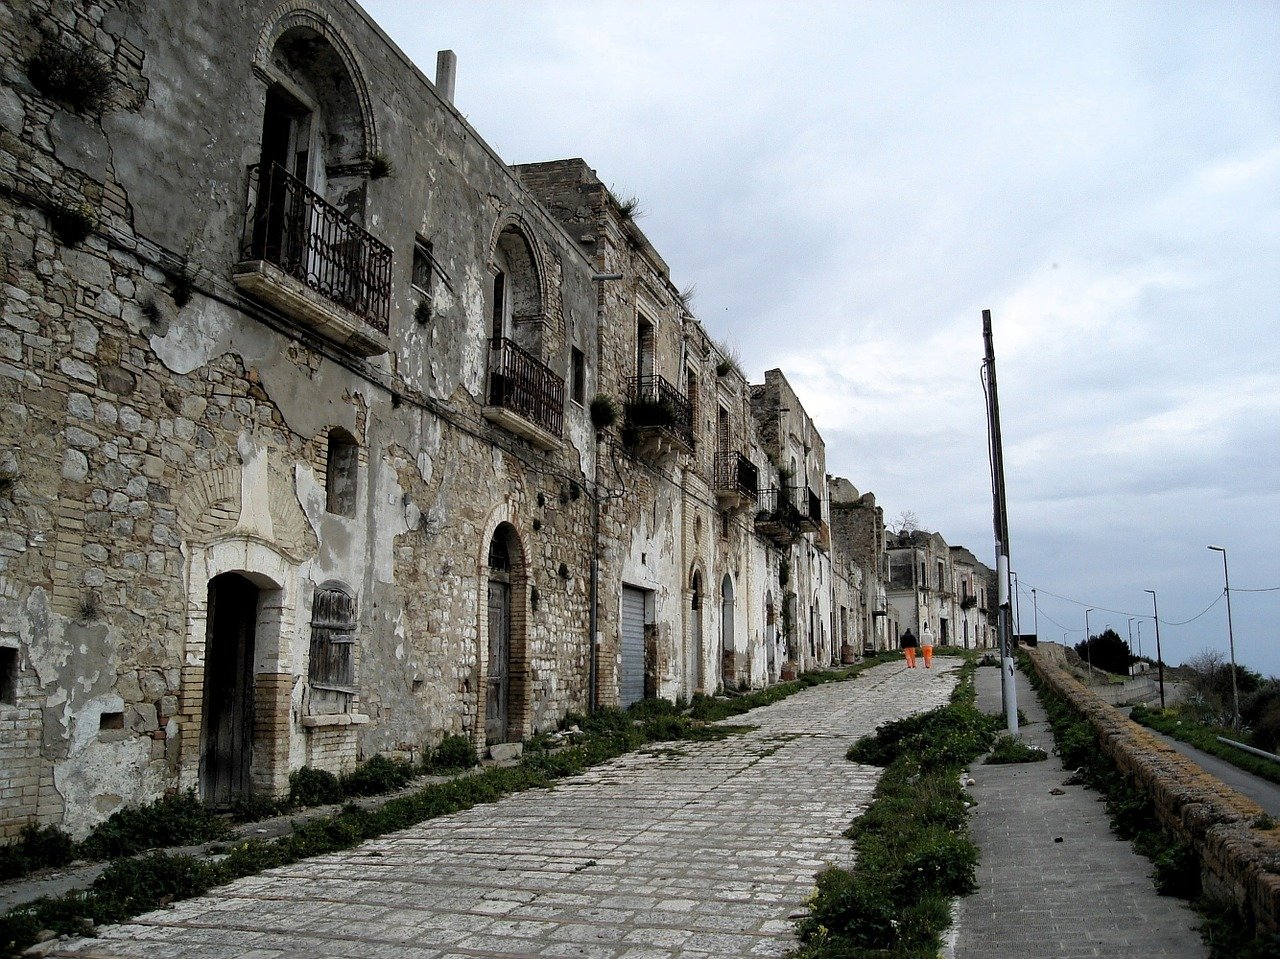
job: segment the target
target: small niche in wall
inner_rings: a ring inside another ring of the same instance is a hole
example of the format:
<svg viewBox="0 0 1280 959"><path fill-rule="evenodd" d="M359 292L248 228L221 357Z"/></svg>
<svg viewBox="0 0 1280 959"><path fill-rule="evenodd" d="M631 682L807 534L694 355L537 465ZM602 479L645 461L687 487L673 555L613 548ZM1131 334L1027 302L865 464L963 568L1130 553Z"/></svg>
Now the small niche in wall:
<svg viewBox="0 0 1280 959"><path fill-rule="evenodd" d="M104 712L100 714L100 731L108 731L123 730L124 726L124 712Z"/></svg>

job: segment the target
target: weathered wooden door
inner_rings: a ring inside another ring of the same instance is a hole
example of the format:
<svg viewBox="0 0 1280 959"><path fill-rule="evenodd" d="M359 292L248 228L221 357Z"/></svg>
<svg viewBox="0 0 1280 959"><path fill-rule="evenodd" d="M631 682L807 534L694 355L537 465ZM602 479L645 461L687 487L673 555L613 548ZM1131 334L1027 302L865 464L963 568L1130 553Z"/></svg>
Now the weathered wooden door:
<svg viewBox="0 0 1280 959"><path fill-rule="evenodd" d="M214 578L209 584L203 705L202 744L200 775L202 799L216 805L225 805L234 797L249 792L252 754L254 698L254 652L258 597L258 588L242 576L228 573Z"/></svg>
<svg viewBox="0 0 1280 959"><path fill-rule="evenodd" d="M492 572L488 588L488 622L489 644L486 710L486 743L490 745L508 741L509 672L510 646L510 584L504 578Z"/></svg>

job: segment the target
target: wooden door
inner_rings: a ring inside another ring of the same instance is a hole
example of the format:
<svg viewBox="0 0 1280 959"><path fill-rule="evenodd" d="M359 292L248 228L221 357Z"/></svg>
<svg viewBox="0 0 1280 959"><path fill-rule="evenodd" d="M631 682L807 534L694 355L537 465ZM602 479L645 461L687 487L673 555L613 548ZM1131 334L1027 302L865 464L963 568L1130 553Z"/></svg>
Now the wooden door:
<svg viewBox="0 0 1280 959"><path fill-rule="evenodd" d="M249 793L252 753L254 697L254 652L258 597L258 588L237 574L223 574L210 581L209 589L200 774L202 799L215 805L226 805L233 797Z"/></svg>
<svg viewBox="0 0 1280 959"><path fill-rule="evenodd" d="M489 648L486 705L486 743L490 745L508 741L508 731L510 632L510 584L495 576L490 579L488 590L488 620Z"/></svg>

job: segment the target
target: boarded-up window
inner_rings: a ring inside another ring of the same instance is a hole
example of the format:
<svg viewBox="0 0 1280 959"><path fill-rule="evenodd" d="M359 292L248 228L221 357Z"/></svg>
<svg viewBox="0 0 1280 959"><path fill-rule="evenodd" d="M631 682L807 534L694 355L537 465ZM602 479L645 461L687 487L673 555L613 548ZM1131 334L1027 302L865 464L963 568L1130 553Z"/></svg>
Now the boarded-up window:
<svg viewBox="0 0 1280 959"><path fill-rule="evenodd" d="M344 588L334 585L326 585L315 590L312 610L309 677L313 692L313 703L318 706L345 709L351 696L355 695L354 658L357 625L355 600Z"/></svg>

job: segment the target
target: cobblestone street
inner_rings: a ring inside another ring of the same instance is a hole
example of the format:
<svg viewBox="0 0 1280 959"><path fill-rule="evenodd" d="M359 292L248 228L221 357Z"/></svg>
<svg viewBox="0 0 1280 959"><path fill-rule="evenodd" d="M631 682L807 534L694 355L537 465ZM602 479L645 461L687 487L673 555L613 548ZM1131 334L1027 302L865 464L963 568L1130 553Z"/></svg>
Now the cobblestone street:
<svg viewBox="0 0 1280 959"><path fill-rule="evenodd" d="M821 685L737 720L760 728L719 742L659 745L588 771L547 791L530 791L330 855L235 882L208 895L100 932L102 937L72 944L60 954L87 957L374 957L378 959L495 956L588 957L592 959L779 956L794 945L789 917L801 910L820 867L848 861L851 845L840 834L869 800L878 771L844 761L847 745L879 723L944 703L956 677L947 659L931 672L887 663L850 682Z"/></svg>

